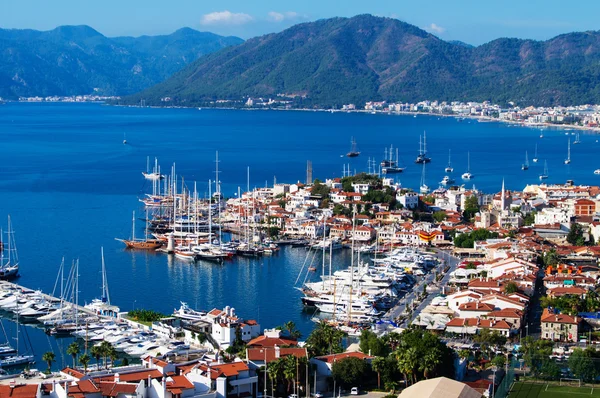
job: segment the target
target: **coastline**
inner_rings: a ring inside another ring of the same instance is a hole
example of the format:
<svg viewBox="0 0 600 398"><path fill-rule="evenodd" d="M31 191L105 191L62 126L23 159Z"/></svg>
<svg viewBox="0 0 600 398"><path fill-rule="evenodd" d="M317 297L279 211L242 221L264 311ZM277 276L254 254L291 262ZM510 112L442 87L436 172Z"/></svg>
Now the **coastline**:
<svg viewBox="0 0 600 398"><path fill-rule="evenodd" d="M150 105L146 106L113 104L106 101L43 101L39 102L17 101L4 101L0 104L5 104L10 102L21 103L87 103L102 104L108 106L139 108L166 109L196 109L200 110L204 109L227 110L254 111L290 111L313 112L346 113L352 113L395 116L393 115L414 116L427 116L474 120L484 123L491 123L496 122L523 127L544 129L549 128L564 130L575 129L575 130L591 132L600 134L600 127L581 126L574 124L557 124L544 122L532 123L527 123L520 121L508 120L486 116L476 115L446 114L430 112L423 112L370 110L360 109L348 110L319 108L315 109L309 108L256 107L251 107L213 106L207 107L185 106L162 106Z"/></svg>

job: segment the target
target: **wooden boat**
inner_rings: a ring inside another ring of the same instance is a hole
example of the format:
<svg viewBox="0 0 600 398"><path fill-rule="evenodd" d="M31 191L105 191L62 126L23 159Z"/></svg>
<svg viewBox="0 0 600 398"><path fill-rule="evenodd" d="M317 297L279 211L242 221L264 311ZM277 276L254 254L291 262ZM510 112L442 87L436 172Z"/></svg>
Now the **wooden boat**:
<svg viewBox="0 0 600 398"><path fill-rule="evenodd" d="M148 239L148 229L147 216L146 218L145 239L135 239L135 211L133 212L132 229L132 239L128 240L116 238L115 239L124 243L128 249L151 250L155 250L159 248L163 245L163 241L156 239Z"/></svg>

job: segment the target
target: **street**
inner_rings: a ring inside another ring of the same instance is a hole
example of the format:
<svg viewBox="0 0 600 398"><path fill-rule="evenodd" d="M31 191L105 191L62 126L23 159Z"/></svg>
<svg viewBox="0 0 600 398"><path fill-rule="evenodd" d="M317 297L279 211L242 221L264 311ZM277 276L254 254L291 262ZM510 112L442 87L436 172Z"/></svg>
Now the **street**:
<svg viewBox="0 0 600 398"><path fill-rule="evenodd" d="M426 306L429 305L437 293L441 291L441 287L446 286L450 278L450 273L455 270L460 261L458 258L449 255L447 252L435 249L435 256L441 261L436 267L432 269L415 284L410 292L398 301L395 307L389 310L384 319L390 320L394 320L404 312L408 302L409 305L423 292L423 285L434 286L433 290L430 290L425 300L419 304L417 308L412 312L412 316L404 321L400 326L407 327L409 323L413 321ZM433 284L435 272L433 271L442 272L446 265L451 266L438 284Z"/></svg>

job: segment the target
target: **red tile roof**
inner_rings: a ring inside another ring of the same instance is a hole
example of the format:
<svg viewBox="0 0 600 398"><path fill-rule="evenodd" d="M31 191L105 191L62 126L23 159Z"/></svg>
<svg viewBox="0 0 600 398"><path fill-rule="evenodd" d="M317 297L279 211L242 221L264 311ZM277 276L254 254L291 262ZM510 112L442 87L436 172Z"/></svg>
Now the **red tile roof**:
<svg viewBox="0 0 600 398"><path fill-rule="evenodd" d="M276 350L272 348L251 347L247 349L247 359L251 361L259 361L264 362L266 357L267 364L277 359L276 354ZM294 347L292 348L280 348L280 357L292 355L299 358L303 358L307 357L307 353L306 348Z"/></svg>
<svg viewBox="0 0 600 398"><path fill-rule="evenodd" d="M344 352L346 353L333 354L324 356L316 357L315 359L325 362L330 363L351 357L362 359L372 359L373 357L365 354L361 352Z"/></svg>
<svg viewBox="0 0 600 398"><path fill-rule="evenodd" d="M149 377L153 379L162 378L163 374L157 369L150 369L127 373L120 373L119 378L121 382L138 382L141 380L145 380ZM114 382L114 375L103 376L94 378L94 381L107 381Z"/></svg>
<svg viewBox="0 0 600 398"><path fill-rule="evenodd" d="M99 388L103 397L116 397L120 394L126 394L131 395L135 394L139 384L116 383L112 382L99 382L98 385Z"/></svg>
<svg viewBox="0 0 600 398"><path fill-rule="evenodd" d="M5 398L11 397L26 398L36 398L38 390L38 384L16 384L13 389L8 385L0 385L0 397Z"/></svg>
<svg viewBox="0 0 600 398"><path fill-rule="evenodd" d="M575 317L565 314L556 314L547 308L545 308L542 313L541 320L542 323L554 323L573 324L577 324L580 322L580 318Z"/></svg>
<svg viewBox="0 0 600 398"><path fill-rule="evenodd" d="M274 347L275 345L282 346L297 346L297 341L293 339L278 337L280 338L271 337L267 337L263 335L255 338L249 341L247 345L249 347L257 346L264 347Z"/></svg>
<svg viewBox="0 0 600 398"><path fill-rule="evenodd" d="M169 391L176 392L173 390L180 390L180 391L189 389L193 389L194 385L184 376L171 376L170 378L171 380L166 382L167 388Z"/></svg>

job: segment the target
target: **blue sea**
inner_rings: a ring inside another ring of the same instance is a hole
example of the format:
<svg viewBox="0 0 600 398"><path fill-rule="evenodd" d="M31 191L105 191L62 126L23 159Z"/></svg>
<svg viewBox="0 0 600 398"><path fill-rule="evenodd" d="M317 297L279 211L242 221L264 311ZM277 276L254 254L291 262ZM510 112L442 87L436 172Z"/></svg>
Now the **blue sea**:
<svg viewBox="0 0 600 398"><path fill-rule="evenodd" d="M19 284L52 293L61 259L68 264L80 259L80 302L88 301L100 295L100 248L104 246L111 300L123 310L143 307L170 313L184 301L201 310L230 305L243 317L257 319L263 327L274 327L292 319L306 337L312 328L311 314L303 311L299 291L293 289L307 254L303 248L287 248L277 255L258 259L237 259L221 266L210 263L186 264L162 254L128 251L113 238L131 235L131 212L143 210L138 199L151 189L142 176L148 158L158 157L163 172L168 173L173 163L189 188L196 182L201 196L208 193L208 180L215 178L215 151L219 152L220 178L225 196L232 196L247 185L247 171L250 167L250 187L305 181L307 160L312 162L313 176L322 180L341 175L346 164L352 172L368 171L368 158L381 162L385 148L394 145L408 169L395 177L403 186L419 189L422 167L412 163L419 150L419 136L427 131L427 148L432 160L425 172L425 182L432 188L443 178L450 148L456 179L466 170L468 151L474 179L466 185L490 192L499 191L503 178L508 189L523 189L527 183L536 183L547 159L550 184L571 179L580 184L597 184L600 180L592 171L600 167L600 146L594 133L581 132L581 145L571 145L571 165L564 165L568 140L576 137L560 129L543 129L544 139L538 129L430 116L409 116L290 111L266 111L130 108L97 104L9 103L0 106L0 225L6 226L6 215L11 215L21 266ZM57 368L71 362L61 351L71 340L48 338L41 329L27 328L38 357L52 348L57 354ZM349 253L334 254L334 268L345 267L350 263ZM344 157L353 136L361 156L351 159ZM4 324L10 339L14 336L15 324L5 319ZM525 151L529 152L530 170L521 171ZM537 142L539 163L531 162Z"/></svg>

